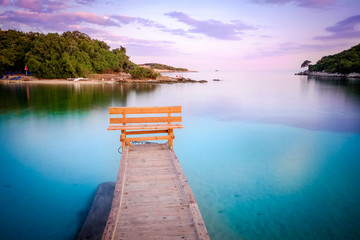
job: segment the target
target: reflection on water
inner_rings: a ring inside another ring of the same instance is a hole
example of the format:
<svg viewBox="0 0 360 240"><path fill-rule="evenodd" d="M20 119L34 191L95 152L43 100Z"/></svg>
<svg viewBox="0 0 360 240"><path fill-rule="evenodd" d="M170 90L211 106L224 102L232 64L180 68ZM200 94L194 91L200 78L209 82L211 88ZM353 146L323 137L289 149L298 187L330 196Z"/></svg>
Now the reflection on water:
<svg viewBox="0 0 360 240"><path fill-rule="evenodd" d="M360 79L327 78L321 77L311 77L307 78L303 78L302 83L303 91L307 92L307 96L312 95L311 104L313 104L310 111L317 111L312 115L314 120L310 124L310 129L325 129L333 131L352 132L360 133ZM305 123L310 119L304 119ZM301 123L299 125L301 128Z"/></svg>
<svg viewBox="0 0 360 240"><path fill-rule="evenodd" d="M187 92L184 95L189 98L193 96L193 105L190 110L194 110L193 114L200 116L211 116L217 119L225 121L241 121L262 123L281 124L314 130L322 130L340 132L356 132L360 133L360 102L359 97L360 87L359 80L338 80L307 78L307 76L295 76L291 73L249 73L216 73L217 77L202 77L196 73L192 73L185 76L197 79L206 79L211 81L206 86L187 88L183 90ZM212 82L211 78L218 78L223 81L218 82Z"/></svg>
<svg viewBox="0 0 360 240"><path fill-rule="evenodd" d="M120 106L125 106L128 96L132 91L139 95L152 92L157 88L157 85L151 84L104 84L100 85L96 84L71 84L49 85L45 85L41 84L37 85L31 84L12 84L8 85L0 84L0 112L13 112L19 110L30 110L33 114L42 113L56 114L61 113L65 113L75 111L86 111L99 106L106 106L115 101Z"/></svg>
<svg viewBox="0 0 360 240"><path fill-rule="evenodd" d="M359 100L360 96L360 79L358 78L337 78L321 77L317 77L311 76L309 77L305 77L309 84L315 84L320 88L323 90L326 90L330 92L340 92L349 97L353 97L358 100Z"/></svg>
<svg viewBox="0 0 360 240"><path fill-rule="evenodd" d="M184 73L184 77L209 80L208 84L138 85L119 84L115 85L0 85L0 239L74 239L98 184L105 181L115 181L120 157L117 151L119 145L119 133L106 131L109 119L108 106L153 106L182 105L183 129L175 132L174 148L197 201L210 235L211 239L360 239L358 224L360 220L360 161L360 109L359 82L309 78L288 73ZM223 81L212 82L215 77Z"/></svg>

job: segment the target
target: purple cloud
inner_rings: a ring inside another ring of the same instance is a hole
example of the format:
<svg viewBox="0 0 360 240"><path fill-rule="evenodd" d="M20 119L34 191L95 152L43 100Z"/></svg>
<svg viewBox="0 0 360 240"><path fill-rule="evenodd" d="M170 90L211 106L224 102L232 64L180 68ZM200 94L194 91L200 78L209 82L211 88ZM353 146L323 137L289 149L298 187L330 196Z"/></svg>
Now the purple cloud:
<svg viewBox="0 0 360 240"><path fill-rule="evenodd" d="M161 29L165 29L166 27L163 25L151 20L138 17L132 17L124 15L112 15L111 18L116 20L121 24L126 24L137 23L147 27L153 27Z"/></svg>
<svg viewBox="0 0 360 240"><path fill-rule="evenodd" d="M0 17L5 24L12 27L12 23L17 23L24 24L30 27L38 29L43 29L59 31L66 31L70 25L79 25L84 23L88 23L103 26L118 26L118 24L110 19L106 17L102 17L94 13L80 12L70 13L64 12L52 13L54 14L46 13L37 13L29 11L7 11L0 14Z"/></svg>
<svg viewBox="0 0 360 240"><path fill-rule="evenodd" d="M77 3L85 5L90 5L96 2L96 0L76 0Z"/></svg>
<svg viewBox="0 0 360 240"><path fill-rule="evenodd" d="M61 0L15 0L11 5L28 10L30 10L36 12L53 12L64 9L64 8L68 8L70 6L66 3L70 0L59 1Z"/></svg>
<svg viewBox="0 0 360 240"><path fill-rule="evenodd" d="M41 0L19 0L15 1L15 6L30 10L34 11L39 12L42 10L43 6L43 1Z"/></svg>
<svg viewBox="0 0 360 240"><path fill-rule="evenodd" d="M319 40L326 40L343 39L356 38L360 38L360 30L356 29L356 26L360 24L360 15L356 15L348 18L335 24L334 26L329 27L325 29L328 33L329 32L333 34L329 36L319 36L314 38L314 39Z"/></svg>
<svg viewBox="0 0 360 240"><path fill-rule="evenodd" d="M69 7L69 6L70 5L66 4L66 1L49 1L46 6L47 12L53 12L65 9Z"/></svg>
<svg viewBox="0 0 360 240"><path fill-rule="evenodd" d="M335 1L333 0L252 0L253 2L258 3L263 3L276 4L281 5L293 2L294 3L301 7L314 8L323 7L329 5Z"/></svg>
<svg viewBox="0 0 360 240"><path fill-rule="evenodd" d="M70 7L70 5L75 3L83 5L92 5L97 1L95 0L0 0L0 5L7 6L13 6L36 12L53 12L65 9Z"/></svg>
<svg viewBox="0 0 360 240"><path fill-rule="evenodd" d="M184 35L188 33L199 33L211 37L218 39L225 40L240 40L240 35L246 30L251 30L256 28L245 24L240 21L235 20L229 23L225 23L217 20L212 20L212 19L204 21L194 19L190 17L185 13L179 12L173 11L175 12L166 13L165 15L176 19L180 22L182 22L192 27L193 28L187 31L182 31L178 29L172 30L164 30L171 33L179 35Z"/></svg>
<svg viewBox="0 0 360 240"><path fill-rule="evenodd" d="M7 0L0 0L0 6L9 6L11 3Z"/></svg>

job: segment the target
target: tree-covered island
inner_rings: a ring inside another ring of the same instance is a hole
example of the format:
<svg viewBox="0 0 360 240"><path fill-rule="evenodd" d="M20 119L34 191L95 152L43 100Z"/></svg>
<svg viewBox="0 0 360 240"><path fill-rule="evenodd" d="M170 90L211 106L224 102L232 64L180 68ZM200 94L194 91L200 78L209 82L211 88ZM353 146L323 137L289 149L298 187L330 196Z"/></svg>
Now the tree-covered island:
<svg viewBox="0 0 360 240"><path fill-rule="evenodd" d="M126 53L126 49L122 47L111 50L105 42L94 39L92 39L87 35L78 31L68 31L61 34L55 33L50 33L46 34L34 32L25 33L20 31L12 30L8 30L4 31L0 29L0 75L5 75L11 72L19 73L23 73L26 69L31 75L41 79L60 79L77 78L81 77L85 78L95 74L118 73L127 76L132 79L150 79L165 78L153 69L157 67L177 69L166 65L158 64L152 64L151 67L142 67L130 61ZM182 68L180 70L188 70Z"/></svg>
<svg viewBox="0 0 360 240"><path fill-rule="evenodd" d="M333 77L360 77L360 44L355 46L336 54L322 57L316 64L310 65L311 61L306 60L301 64L301 68L308 67L308 70L296 74L299 75L320 76Z"/></svg>

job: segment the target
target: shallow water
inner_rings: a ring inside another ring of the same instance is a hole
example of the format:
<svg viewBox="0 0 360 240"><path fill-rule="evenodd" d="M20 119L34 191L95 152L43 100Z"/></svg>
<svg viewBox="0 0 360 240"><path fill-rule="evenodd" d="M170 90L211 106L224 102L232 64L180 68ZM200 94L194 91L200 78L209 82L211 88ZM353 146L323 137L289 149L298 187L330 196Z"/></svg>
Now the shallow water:
<svg viewBox="0 0 360 240"><path fill-rule="evenodd" d="M112 106L153 106L182 105L184 129L175 130L174 148L197 200L211 239L359 239L360 205L360 174L360 82L353 80L310 79L290 73L214 73L183 73L197 80L205 79L210 81L206 84L134 85L11 85L0 85L0 229L0 239L74 239L83 222L98 184L107 181L115 181L120 158L117 150L119 146L119 133L106 131L108 120L107 107ZM212 79L223 80L216 83Z"/></svg>

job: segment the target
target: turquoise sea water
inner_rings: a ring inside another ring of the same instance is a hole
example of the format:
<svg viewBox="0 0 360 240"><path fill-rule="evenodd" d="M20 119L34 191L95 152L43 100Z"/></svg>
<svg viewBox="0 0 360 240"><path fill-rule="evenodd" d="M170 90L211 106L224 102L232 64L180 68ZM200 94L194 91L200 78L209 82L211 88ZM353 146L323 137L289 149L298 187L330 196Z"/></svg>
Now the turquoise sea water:
<svg viewBox="0 0 360 240"><path fill-rule="evenodd" d="M74 239L85 218L98 184L107 181L115 181L120 158L117 150L119 146L119 133L106 131L109 116L107 112L108 106L153 106L182 105L183 129L175 131L174 148L197 200L211 239L360 239L360 173L360 82L353 80L311 79L287 73L233 73L213 72L182 74L198 80L205 79L210 81L206 84L137 85L0 85L0 239ZM215 78L223 80L214 83Z"/></svg>

